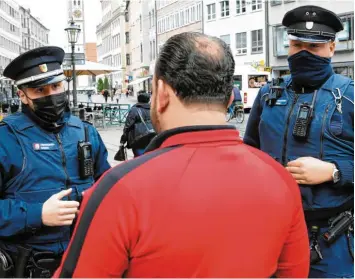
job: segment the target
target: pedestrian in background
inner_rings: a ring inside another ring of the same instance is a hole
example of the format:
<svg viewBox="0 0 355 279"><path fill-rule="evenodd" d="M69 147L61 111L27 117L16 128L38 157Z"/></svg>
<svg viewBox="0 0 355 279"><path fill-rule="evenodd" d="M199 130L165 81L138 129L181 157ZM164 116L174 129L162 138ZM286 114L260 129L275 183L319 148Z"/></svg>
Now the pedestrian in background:
<svg viewBox="0 0 355 279"><path fill-rule="evenodd" d="M290 174L272 158L259 150L243 144L235 127L226 125L225 113L232 100L233 77L235 65L230 48L222 40L199 33L181 33L168 39L162 48L155 67L151 113L153 125L158 134L147 148L146 153L138 158L119 165L103 177L93 188L86 192L79 222L67 253L56 275L62 278L81 277L161 277L234 278L307 277L309 269L309 244L298 186Z"/></svg>
<svg viewBox="0 0 355 279"><path fill-rule="evenodd" d="M140 90L137 97L138 103L133 105L127 116L122 136L121 135L120 146L127 144L127 148L132 149L134 156L137 157L143 154L145 149L155 135L150 116L150 103L149 105L150 98L149 94L142 90Z"/></svg>

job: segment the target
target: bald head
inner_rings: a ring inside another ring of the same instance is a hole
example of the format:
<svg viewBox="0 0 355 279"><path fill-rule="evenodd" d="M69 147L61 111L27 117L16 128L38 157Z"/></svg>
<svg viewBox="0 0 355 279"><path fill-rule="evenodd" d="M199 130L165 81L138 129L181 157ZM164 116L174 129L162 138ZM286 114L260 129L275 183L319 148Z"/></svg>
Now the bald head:
<svg viewBox="0 0 355 279"><path fill-rule="evenodd" d="M218 38L199 33L188 32L176 35L172 37L164 44L157 61L155 71L155 81L160 79L167 83L174 90L181 101L187 104L195 103L218 104L227 106L233 86L232 85L235 63L230 49L223 41Z"/></svg>

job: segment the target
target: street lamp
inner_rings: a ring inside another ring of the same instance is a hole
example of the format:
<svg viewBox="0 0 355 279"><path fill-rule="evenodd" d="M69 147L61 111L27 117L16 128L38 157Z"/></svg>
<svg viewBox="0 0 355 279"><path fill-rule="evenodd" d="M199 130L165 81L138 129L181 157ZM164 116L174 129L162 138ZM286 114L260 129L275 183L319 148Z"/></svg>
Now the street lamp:
<svg viewBox="0 0 355 279"><path fill-rule="evenodd" d="M77 43L80 31L81 31L80 27L76 25L75 24L74 20L73 19L70 21L70 25L64 30L67 32L68 37L68 41L71 45L72 51L71 55L72 61L72 68L73 88L73 104L74 108L73 110L74 114L77 113L77 101L76 82L75 62L75 44Z"/></svg>

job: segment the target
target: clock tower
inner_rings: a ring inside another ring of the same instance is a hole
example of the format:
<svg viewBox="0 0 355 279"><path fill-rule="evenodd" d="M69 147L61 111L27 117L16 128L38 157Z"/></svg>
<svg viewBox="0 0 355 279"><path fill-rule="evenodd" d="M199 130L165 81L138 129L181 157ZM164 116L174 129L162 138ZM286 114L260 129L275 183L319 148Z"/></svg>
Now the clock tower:
<svg viewBox="0 0 355 279"><path fill-rule="evenodd" d="M67 0L68 6L68 22L69 22L73 19L76 25L80 27L81 31L79 35L77 44L75 46L75 52L78 53L85 53L85 27L84 6L84 1L86 0ZM71 53L71 47L69 44L66 52Z"/></svg>

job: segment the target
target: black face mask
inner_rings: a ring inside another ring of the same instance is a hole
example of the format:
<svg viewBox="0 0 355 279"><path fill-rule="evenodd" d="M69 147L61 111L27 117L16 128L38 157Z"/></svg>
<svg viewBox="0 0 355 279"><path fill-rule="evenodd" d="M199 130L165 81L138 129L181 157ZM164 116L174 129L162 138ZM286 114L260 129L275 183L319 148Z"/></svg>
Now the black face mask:
<svg viewBox="0 0 355 279"><path fill-rule="evenodd" d="M61 93L47 96L35 99L31 99L33 103L34 109L34 114L39 118L45 122L54 123L55 123L60 120L63 116L67 105L67 98L65 92Z"/></svg>

